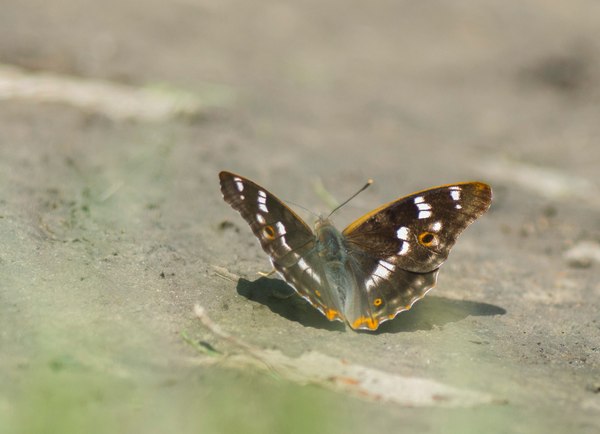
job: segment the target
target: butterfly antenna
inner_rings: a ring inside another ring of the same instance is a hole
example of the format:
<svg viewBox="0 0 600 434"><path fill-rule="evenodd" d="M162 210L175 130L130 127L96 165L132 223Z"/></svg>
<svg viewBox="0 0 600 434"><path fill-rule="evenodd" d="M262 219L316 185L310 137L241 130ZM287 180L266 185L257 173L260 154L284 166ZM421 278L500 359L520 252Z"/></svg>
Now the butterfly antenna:
<svg viewBox="0 0 600 434"><path fill-rule="evenodd" d="M332 210L328 216L328 218L345 205L370 186L374 181L370 178L366 183L366 184L350 197L342 203Z"/></svg>
<svg viewBox="0 0 600 434"><path fill-rule="evenodd" d="M285 200L284 202L295 206L300 208L307 212L315 217L319 217L317 216L319 215L309 209L297 203L291 201Z"/></svg>

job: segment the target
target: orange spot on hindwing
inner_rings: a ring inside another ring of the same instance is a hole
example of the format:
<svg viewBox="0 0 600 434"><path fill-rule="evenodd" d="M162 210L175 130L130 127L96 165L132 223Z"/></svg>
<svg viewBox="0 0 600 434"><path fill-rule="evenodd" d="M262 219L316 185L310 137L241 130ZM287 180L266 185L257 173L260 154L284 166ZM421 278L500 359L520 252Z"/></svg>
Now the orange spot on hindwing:
<svg viewBox="0 0 600 434"><path fill-rule="evenodd" d="M325 312L325 316L326 316L328 320L332 321L340 317L340 316L339 312L333 309L327 309Z"/></svg>
<svg viewBox="0 0 600 434"><path fill-rule="evenodd" d="M354 329L365 328L360 326L366 325L366 328L373 330L377 329L379 323L380 322L375 319L370 317L360 317L352 323L351 326Z"/></svg>

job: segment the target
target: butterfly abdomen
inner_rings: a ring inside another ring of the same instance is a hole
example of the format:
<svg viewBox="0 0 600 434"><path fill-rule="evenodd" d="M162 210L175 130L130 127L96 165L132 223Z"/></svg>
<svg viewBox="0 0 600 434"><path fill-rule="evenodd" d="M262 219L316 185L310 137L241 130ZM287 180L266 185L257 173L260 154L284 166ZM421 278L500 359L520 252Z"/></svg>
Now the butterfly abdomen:
<svg viewBox="0 0 600 434"><path fill-rule="evenodd" d="M323 267L327 282L331 289L331 293L335 301L336 305L343 313L345 319L354 314L355 308L361 297L356 291L355 277L352 272L352 268L350 263L354 261L349 254L348 247L344 235L327 220L319 220L315 226L316 237L317 241L316 246L317 252L319 256L323 261Z"/></svg>

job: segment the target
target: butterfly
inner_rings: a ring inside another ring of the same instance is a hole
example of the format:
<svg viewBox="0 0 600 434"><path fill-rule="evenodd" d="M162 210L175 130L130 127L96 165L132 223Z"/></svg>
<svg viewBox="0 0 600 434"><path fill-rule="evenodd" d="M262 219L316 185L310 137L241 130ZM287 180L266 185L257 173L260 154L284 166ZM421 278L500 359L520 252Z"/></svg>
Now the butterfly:
<svg viewBox="0 0 600 434"><path fill-rule="evenodd" d="M353 222L340 233L328 218L318 218L312 230L297 214L274 195L259 185L239 175L224 171L219 174L221 190L224 200L244 218L268 255L274 268L296 292L331 321L336 320L345 322L353 329L376 330L381 323L392 319L401 312L407 310L435 286L440 265L444 262L461 232L488 209L492 200L491 186L481 182L470 182L444 185L417 192L383 205Z"/></svg>

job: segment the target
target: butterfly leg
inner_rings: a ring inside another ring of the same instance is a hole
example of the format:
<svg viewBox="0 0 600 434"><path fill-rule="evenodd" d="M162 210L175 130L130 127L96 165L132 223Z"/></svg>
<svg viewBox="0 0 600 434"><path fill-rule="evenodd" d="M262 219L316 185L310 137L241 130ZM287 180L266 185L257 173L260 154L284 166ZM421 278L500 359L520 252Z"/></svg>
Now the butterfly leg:
<svg viewBox="0 0 600 434"><path fill-rule="evenodd" d="M276 273L276 271L277 270L273 269L269 272L266 272L258 271L257 274L262 277L269 277Z"/></svg>

